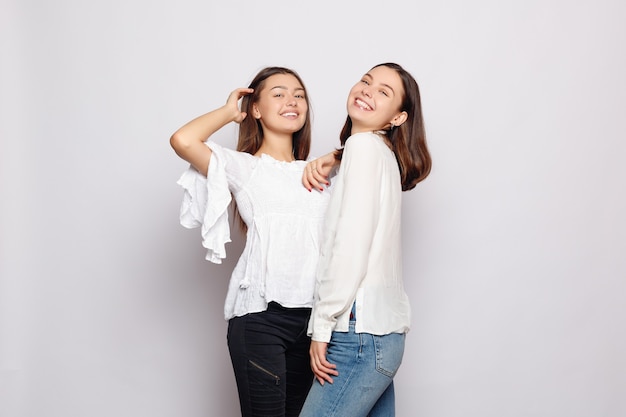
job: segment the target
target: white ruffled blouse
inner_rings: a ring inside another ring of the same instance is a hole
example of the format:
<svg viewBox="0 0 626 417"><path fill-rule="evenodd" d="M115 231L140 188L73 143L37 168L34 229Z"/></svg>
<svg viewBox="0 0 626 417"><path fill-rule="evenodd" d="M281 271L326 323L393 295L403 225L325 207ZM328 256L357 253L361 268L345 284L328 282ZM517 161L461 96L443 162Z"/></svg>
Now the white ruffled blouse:
<svg viewBox="0 0 626 417"><path fill-rule="evenodd" d="M231 242L228 214L232 194L240 214L247 226L246 244L232 274L224 307L225 319L265 310L269 301L275 301L286 307L312 307L316 272L323 221L330 195L330 188L322 192L314 190L310 192L302 185L301 180L306 161L283 162L264 154L259 157L222 147L214 142L208 140L207 144L212 151L207 178L192 167L183 173L177 183L185 189L180 214L180 221L183 226L189 228L201 227L202 243L207 250L206 260L219 264L226 256L225 243Z"/></svg>

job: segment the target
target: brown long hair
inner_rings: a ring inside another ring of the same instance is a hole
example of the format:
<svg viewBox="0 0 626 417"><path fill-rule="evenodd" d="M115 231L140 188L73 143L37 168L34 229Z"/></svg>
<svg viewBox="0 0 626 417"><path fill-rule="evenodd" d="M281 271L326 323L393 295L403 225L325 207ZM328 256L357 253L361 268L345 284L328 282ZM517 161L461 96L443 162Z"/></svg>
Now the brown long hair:
<svg viewBox="0 0 626 417"><path fill-rule="evenodd" d="M255 154L261 147L264 137L264 133L260 121L251 116L253 113L253 104L259 100L259 95L265 86L265 82L270 76L278 74L288 74L295 77L305 90L305 99L307 104L306 119L302 128L293 134L292 139L292 151L293 155L296 160L306 160L309 154L311 142L311 130L310 105L309 98L302 80L298 74L293 70L287 68L273 66L275 67L266 67L259 72L250 83L249 88L255 89L253 93L242 98L241 107L241 112L246 112L248 116L240 123L237 150L240 151Z"/></svg>
<svg viewBox="0 0 626 417"><path fill-rule="evenodd" d="M410 190L427 177L431 171L432 161L427 147L425 129L423 120L419 87L412 75L399 65L394 63L382 63L373 67L385 66L396 71L402 80L404 92L400 111L405 111L408 116L406 121L402 125L385 130L385 135L391 144L391 148L395 155L400 171L403 192ZM351 135L352 125L352 119L348 116L340 134L340 141L342 148L347 140ZM343 153L343 148L335 151L335 158L340 160Z"/></svg>
<svg viewBox="0 0 626 417"><path fill-rule="evenodd" d="M248 113L239 126L239 134L238 138L237 151L246 152L254 155L261 147L264 137L264 132L260 121L252 117L253 111L253 104L257 102L268 78L276 74L287 74L295 77L305 90L305 98L307 105L306 118L303 127L292 135L292 154L296 160L306 160L309 154L311 142L311 114L309 97L304 84L302 80L296 71L283 67L274 66L267 67L258 72L248 87L254 89L254 92L242 98L241 107L241 111ZM247 230L247 226L241 217L236 205L234 198L233 201L233 210L235 219L244 235Z"/></svg>

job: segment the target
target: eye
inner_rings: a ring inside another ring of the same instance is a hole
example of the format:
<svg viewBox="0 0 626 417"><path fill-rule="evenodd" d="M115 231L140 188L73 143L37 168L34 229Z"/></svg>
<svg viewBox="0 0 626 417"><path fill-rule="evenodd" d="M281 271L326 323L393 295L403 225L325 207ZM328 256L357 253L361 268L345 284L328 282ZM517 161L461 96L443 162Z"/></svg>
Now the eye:
<svg viewBox="0 0 626 417"><path fill-rule="evenodd" d="M305 95L303 94L296 94L295 97L297 98L304 99L305 97Z"/></svg>
<svg viewBox="0 0 626 417"><path fill-rule="evenodd" d="M283 93L275 93L273 97L283 97Z"/></svg>
<svg viewBox="0 0 626 417"><path fill-rule="evenodd" d="M389 95L387 91L385 90L380 90L380 93L387 97L389 97Z"/></svg>
<svg viewBox="0 0 626 417"><path fill-rule="evenodd" d="M366 85L369 85L369 83L366 79L363 79L360 81Z"/></svg>

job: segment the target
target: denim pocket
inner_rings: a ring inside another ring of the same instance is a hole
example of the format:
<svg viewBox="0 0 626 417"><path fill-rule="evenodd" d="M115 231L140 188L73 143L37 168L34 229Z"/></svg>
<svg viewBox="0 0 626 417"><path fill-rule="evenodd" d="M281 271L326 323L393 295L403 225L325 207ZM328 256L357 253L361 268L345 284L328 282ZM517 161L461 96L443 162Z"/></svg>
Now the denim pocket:
<svg viewBox="0 0 626 417"><path fill-rule="evenodd" d="M394 377L399 368L402 361L405 343L405 333L393 333L388 335L378 336L374 335L373 337L376 354L376 370L380 373L392 378Z"/></svg>

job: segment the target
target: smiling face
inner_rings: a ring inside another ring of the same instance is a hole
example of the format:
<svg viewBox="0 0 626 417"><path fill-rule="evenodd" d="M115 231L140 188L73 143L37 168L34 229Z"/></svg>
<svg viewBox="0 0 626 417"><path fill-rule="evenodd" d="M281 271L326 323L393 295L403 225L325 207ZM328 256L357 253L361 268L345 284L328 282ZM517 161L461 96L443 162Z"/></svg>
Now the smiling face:
<svg viewBox="0 0 626 417"><path fill-rule="evenodd" d="M301 129L306 121L308 105L305 90L297 78L290 74L276 74L267 78L257 100L253 105L253 117L259 120L262 125L264 130L282 134L286 133L291 134Z"/></svg>
<svg viewBox="0 0 626 417"><path fill-rule="evenodd" d="M381 130L389 128L392 123L397 127L406 120L407 114L401 111L401 107L404 95L404 91L402 81L399 75L395 70L385 66L378 66L366 73L361 79L350 91L347 104L347 110L352 122L352 134L361 132Z"/></svg>

